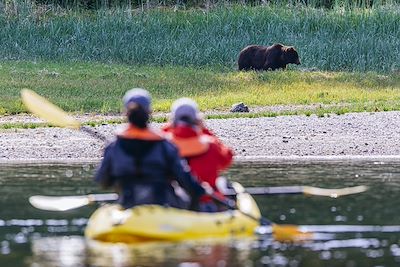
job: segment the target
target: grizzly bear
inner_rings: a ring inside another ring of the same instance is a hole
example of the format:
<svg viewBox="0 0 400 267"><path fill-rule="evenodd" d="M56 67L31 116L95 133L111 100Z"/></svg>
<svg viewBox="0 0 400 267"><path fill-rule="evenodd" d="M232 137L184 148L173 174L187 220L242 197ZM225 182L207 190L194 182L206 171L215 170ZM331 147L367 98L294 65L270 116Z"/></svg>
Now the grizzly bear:
<svg viewBox="0 0 400 267"><path fill-rule="evenodd" d="M285 69L287 64L291 63L299 65L300 63L299 57L297 52L294 47L290 46L285 46L281 44L275 44L271 46L267 46L251 45L246 47L240 52L238 60L238 69L241 70L275 70L280 68Z"/></svg>

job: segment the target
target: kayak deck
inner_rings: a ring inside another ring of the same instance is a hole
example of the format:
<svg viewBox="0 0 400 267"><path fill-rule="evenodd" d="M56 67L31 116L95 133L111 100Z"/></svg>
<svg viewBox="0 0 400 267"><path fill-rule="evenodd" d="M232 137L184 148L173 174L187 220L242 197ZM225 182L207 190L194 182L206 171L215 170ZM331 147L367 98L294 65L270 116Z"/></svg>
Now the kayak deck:
<svg viewBox="0 0 400 267"><path fill-rule="evenodd" d="M147 205L137 206L130 209L124 209L118 204L105 205L96 210L90 218L85 231L85 236L89 239L107 242L139 243L150 241L177 241L207 238L220 238L246 236L250 236L254 234L254 230L259 224L259 222L242 213L248 214L256 218L260 218L260 212L253 198L248 193L239 193L237 196L237 205L241 211L237 210L229 210L215 213L197 212L156 205ZM241 187L240 184L235 183L235 187Z"/></svg>

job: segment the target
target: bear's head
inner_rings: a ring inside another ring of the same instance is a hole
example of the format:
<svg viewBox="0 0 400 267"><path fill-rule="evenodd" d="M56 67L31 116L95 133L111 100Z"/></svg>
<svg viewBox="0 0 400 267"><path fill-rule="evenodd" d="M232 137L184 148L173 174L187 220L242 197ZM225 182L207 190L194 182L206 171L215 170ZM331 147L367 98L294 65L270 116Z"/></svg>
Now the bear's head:
<svg viewBox="0 0 400 267"><path fill-rule="evenodd" d="M298 54L294 47L288 46L283 49L283 58L286 64L290 64L289 63L300 65L301 64L300 61Z"/></svg>

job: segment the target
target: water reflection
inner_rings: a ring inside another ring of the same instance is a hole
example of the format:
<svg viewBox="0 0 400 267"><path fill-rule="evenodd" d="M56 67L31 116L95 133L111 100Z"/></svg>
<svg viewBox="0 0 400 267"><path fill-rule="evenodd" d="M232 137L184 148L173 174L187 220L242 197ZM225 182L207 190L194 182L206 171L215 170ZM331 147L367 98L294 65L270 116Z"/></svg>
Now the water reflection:
<svg viewBox="0 0 400 267"><path fill-rule="evenodd" d="M242 266L243 260L246 260L251 252L251 244L255 241L251 239L235 240L205 240L194 242L173 243L165 242L152 242L134 245L114 244L113 245L91 241L85 241L84 237L71 236L69 237L62 237L42 238L33 240L32 245L33 257L31 266L61 266L65 267L88 266L97 266L101 267L116 266L222 266Z"/></svg>
<svg viewBox="0 0 400 267"><path fill-rule="evenodd" d="M41 266L53 266L74 267L85 266L86 256L86 246L83 237L79 236L67 236L63 237L58 237L36 238L32 239L32 250L33 256L31 265L32 267Z"/></svg>
<svg viewBox="0 0 400 267"><path fill-rule="evenodd" d="M126 267L132 266L217 266L327 266L364 266L397 266L396 263L400 262L399 252L400 248L397 244L389 245L388 241L375 238L358 238L312 242L308 242L301 244L287 244L277 242L270 238L263 240L209 241L178 243L149 243L131 246L120 244L108 245L91 241L87 243L83 237L77 236L40 238L32 240L32 250L33 254L30 267L43 266L77 267L84 266L97 266L101 267L114 266ZM375 265L379 262L383 262L388 265Z"/></svg>
<svg viewBox="0 0 400 267"><path fill-rule="evenodd" d="M95 164L56 165L36 164L24 166L0 165L0 266L141 266L297 266L301 267L336 266L400 266L400 217L398 217L400 202L400 162L379 162L357 161L353 162L319 163L283 163L263 164L259 163L237 165L226 175L246 186L266 186L307 185L334 188L366 184L372 189L364 193L335 199L321 197L309 197L302 195L278 196L257 196L256 200L264 216L277 223L301 224L301 229L314 231L318 233L312 241L294 244L278 243L269 234L258 236L257 240L227 240L179 243L144 244L138 247L130 247L122 245L106 245L93 242L87 243L83 236L83 231L89 215L95 210L97 206L89 206L65 212L51 212L38 210L27 204L30 195L76 195L101 192L91 181Z"/></svg>

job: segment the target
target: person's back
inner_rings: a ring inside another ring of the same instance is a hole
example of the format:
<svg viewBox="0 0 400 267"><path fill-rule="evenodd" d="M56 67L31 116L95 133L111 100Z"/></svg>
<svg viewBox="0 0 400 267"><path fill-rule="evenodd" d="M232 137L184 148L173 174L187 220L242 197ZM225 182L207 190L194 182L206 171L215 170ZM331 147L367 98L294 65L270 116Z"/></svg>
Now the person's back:
<svg viewBox="0 0 400 267"><path fill-rule="evenodd" d="M181 125L174 127L167 126L163 130L172 134L170 139L178 146L179 150L180 156L186 158L191 169L191 172L203 182L206 182L216 190L215 181L221 171L229 167L232 161L233 154L231 149L220 142L213 136L205 134L201 131L185 125Z"/></svg>
<svg viewBox="0 0 400 267"><path fill-rule="evenodd" d="M143 111L131 113L128 116L130 122L128 126L119 132L115 141L108 145L105 151L103 160L96 174L95 180L106 187L115 187L120 193L120 202L123 207L128 208L136 205L147 204L153 204L166 205L183 208L182 202L177 198L171 185L171 181L176 180L195 199L200 195L204 193L204 189L192 178L188 170L185 170L182 160L179 156L176 147L170 143L159 133L147 126L148 117L145 116L137 121ZM134 96L129 103L137 104L141 98L136 101ZM137 105L133 105L135 109L137 111ZM129 111L129 105L125 103ZM131 118L133 115L135 119Z"/></svg>

